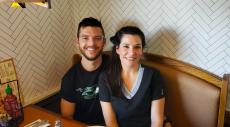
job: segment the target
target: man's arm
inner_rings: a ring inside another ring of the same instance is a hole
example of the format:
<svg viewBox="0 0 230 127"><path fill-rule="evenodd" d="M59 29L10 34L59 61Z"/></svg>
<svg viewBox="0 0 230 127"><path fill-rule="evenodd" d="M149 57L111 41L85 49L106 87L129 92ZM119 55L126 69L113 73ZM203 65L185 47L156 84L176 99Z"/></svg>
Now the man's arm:
<svg viewBox="0 0 230 127"><path fill-rule="evenodd" d="M164 110L165 98L163 98L156 100L152 101L151 106L151 127L162 127L163 125L164 114Z"/></svg>
<svg viewBox="0 0 230 127"><path fill-rule="evenodd" d="M104 119L105 119L106 127L118 127L118 125L115 114L113 110L112 105L110 102L106 102L100 101L103 113Z"/></svg>
<svg viewBox="0 0 230 127"><path fill-rule="evenodd" d="M66 117L67 118L73 119L74 114L75 110L75 105L77 104L73 103L72 103L62 98L61 99L61 112L62 116Z"/></svg>

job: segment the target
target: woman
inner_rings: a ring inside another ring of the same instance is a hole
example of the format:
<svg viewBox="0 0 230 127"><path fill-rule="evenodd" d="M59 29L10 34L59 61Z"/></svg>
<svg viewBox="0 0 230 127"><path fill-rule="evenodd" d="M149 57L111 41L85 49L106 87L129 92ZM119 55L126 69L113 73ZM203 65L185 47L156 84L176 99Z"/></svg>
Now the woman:
<svg viewBox="0 0 230 127"><path fill-rule="evenodd" d="M164 108L165 100L164 95L163 80L158 70L147 67L140 64L140 60L143 54L143 48L145 45L145 38L143 32L139 28L132 26L127 26L120 29L114 36L110 38L111 41L114 45L112 49L112 54L111 63L108 71L102 74L99 80L99 84L100 88L99 97L102 108L106 126L111 127L118 127L116 126L125 127L162 127L163 125Z"/></svg>

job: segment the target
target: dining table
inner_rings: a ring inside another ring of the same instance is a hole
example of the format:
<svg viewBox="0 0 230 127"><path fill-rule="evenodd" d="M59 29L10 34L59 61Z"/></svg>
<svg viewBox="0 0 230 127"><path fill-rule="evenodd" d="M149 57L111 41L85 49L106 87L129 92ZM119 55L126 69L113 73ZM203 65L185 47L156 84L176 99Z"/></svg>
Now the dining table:
<svg viewBox="0 0 230 127"><path fill-rule="evenodd" d="M49 123L50 125L50 127L55 127L55 123L58 121L61 126L62 127L87 127L87 125L81 122L71 119L66 118L62 116L59 114L55 113L43 108L39 107L35 105L29 105L23 108L23 114L24 118L22 122L19 126L20 127L24 127L29 124L32 123L37 120L45 121Z"/></svg>

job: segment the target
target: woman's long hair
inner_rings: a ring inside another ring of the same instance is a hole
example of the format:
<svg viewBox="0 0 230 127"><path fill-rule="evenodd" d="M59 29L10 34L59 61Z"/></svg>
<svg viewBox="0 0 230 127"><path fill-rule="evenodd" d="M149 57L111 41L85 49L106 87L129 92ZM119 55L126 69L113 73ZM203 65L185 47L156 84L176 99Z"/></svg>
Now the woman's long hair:
<svg viewBox="0 0 230 127"><path fill-rule="evenodd" d="M144 47L146 43L145 41L145 37L143 32L137 27L133 26L124 26L126 27L122 27L119 31L117 31L115 35L110 38L110 40L113 44L112 50L111 59L108 69L107 76L107 80L111 88L112 94L114 96L121 96L121 87L123 82L121 77L121 73L122 69L121 62L119 56L116 52L116 48L118 48L121 42L122 37L126 34L133 35L138 35L141 39L142 43L142 47Z"/></svg>

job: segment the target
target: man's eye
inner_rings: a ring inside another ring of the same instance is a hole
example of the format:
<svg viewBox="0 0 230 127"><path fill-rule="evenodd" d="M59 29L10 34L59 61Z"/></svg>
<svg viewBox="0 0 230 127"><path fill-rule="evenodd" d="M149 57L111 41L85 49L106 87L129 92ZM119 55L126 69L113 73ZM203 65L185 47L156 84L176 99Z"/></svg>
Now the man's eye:
<svg viewBox="0 0 230 127"><path fill-rule="evenodd" d="M88 40L88 38L86 37L82 37L83 40Z"/></svg>
<svg viewBox="0 0 230 127"><path fill-rule="evenodd" d="M103 40L102 39L102 37L96 37L95 39L99 41Z"/></svg>
<svg viewBox="0 0 230 127"><path fill-rule="evenodd" d="M101 37L96 37L96 39L101 40L103 38Z"/></svg>

